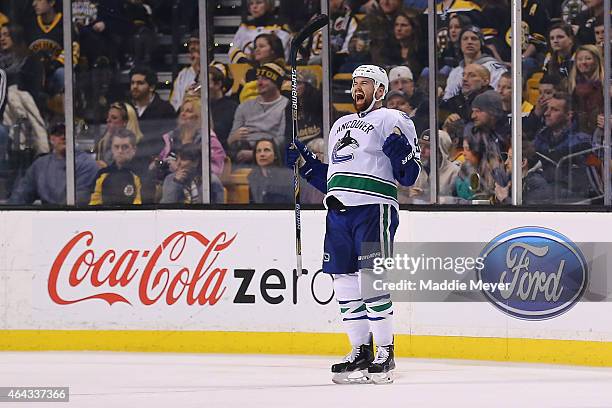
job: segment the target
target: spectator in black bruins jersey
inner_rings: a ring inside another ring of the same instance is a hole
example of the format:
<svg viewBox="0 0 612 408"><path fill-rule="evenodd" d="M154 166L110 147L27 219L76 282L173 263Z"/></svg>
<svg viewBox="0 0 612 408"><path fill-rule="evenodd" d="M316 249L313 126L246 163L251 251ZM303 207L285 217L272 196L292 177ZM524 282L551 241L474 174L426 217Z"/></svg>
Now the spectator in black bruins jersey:
<svg viewBox="0 0 612 408"><path fill-rule="evenodd" d="M28 33L29 47L32 52L44 59L47 76L47 87L49 94L54 95L63 92L64 84L64 70L63 65L65 56L63 46L63 40L62 13L58 11L62 6L55 0L33 0L32 5L36 15L35 23L29 28ZM78 43L73 42L72 53L73 62L76 64L80 52ZM72 38L77 38L76 32Z"/></svg>
<svg viewBox="0 0 612 408"><path fill-rule="evenodd" d="M576 33L577 42L581 44L595 44L595 24L598 18L603 18L604 12L604 0L583 0L583 1L587 8L579 13L571 22L572 25Z"/></svg>
<svg viewBox="0 0 612 408"><path fill-rule="evenodd" d="M109 166L100 170L97 175L93 192L90 199L89 205L119 205L142 204L141 191L141 179L131 168L131 163L136 154L136 137L133 133L126 129L119 129L113 134L112 138L111 147L113 159L113 163Z"/></svg>
<svg viewBox="0 0 612 408"><path fill-rule="evenodd" d="M229 56L231 63L248 63L253 52L255 39L259 34L266 33L274 33L281 40L284 50L284 59L288 61L291 36L286 25L282 24L278 18L274 16L274 0L247 0L249 14L239 27L234 36L229 52Z"/></svg>
<svg viewBox="0 0 612 408"><path fill-rule="evenodd" d="M501 49L504 39L506 28L510 26L511 15L508 0L477 0L482 7L482 24L478 26L481 28L488 49L490 54L501 62L510 62L511 53L503 54L504 49Z"/></svg>
<svg viewBox="0 0 612 408"><path fill-rule="evenodd" d="M437 22L438 38L446 38L450 20L455 15L462 15L468 17L472 25L482 26L482 8L476 1L468 0L444 0L437 2L436 7ZM424 27L427 27L427 9L422 16L423 20L420 24ZM424 38L423 39L426 43L428 39Z"/></svg>
<svg viewBox="0 0 612 408"><path fill-rule="evenodd" d="M568 24L559 22L552 25L549 32L548 39L548 52L544 61L543 70L550 75L557 76L562 79L567 79L574 62L574 55L576 47L576 41L572 27Z"/></svg>
<svg viewBox="0 0 612 408"><path fill-rule="evenodd" d="M522 48L522 58L523 78L526 80L539 69L543 61L546 48L546 35L550 21L547 9L542 5L540 0L523 0L522 5L522 29L523 35L521 40ZM511 60L511 21L510 8L506 0L502 1L501 5L491 0L485 0L483 8L483 30L488 48L496 58L509 64Z"/></svg>

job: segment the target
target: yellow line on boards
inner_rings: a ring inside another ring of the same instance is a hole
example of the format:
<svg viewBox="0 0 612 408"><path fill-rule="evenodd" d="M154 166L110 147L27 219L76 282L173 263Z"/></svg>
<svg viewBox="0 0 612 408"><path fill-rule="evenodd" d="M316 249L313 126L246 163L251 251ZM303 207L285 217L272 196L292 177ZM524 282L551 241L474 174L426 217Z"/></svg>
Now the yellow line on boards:
<svg viewBox="0 0 612 408"><path fill-rule="evenodd" d="M330 333L245 332L163 331L89 330L0 330L0 351L87 351L221 353L334 355L344 355L348 348L348 340L344 334ZM596 366L612 366L612 342L566 340L440 336L395 335L396 355L401 357L458 359L545 363Z"/></svg>

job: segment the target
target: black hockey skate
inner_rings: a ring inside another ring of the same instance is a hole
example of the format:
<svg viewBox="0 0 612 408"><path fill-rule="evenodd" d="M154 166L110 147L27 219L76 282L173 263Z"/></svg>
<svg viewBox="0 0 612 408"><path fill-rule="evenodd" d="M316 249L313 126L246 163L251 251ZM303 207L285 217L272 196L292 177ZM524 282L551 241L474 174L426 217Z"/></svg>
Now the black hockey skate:
<svg viewBox="0 0 612 408"><path fill-rule="evenodd" d="M371 381L376 384L388 384L394 382L394 374L393 370L395 369L394 354L394 344L384 346L377 346L377 353L376 357L368 369L368 374L371 378Z"/></svg>
<svg viewBox="0 0 612 408"><path fill-rule="evenodd" d="M370 376L368 373L368 369L374 360L374 352L372 336L370 334L370 339L368 344L363 344L358 347L353 347L350 353L344 358L343 362L332 365L331 370L334 375L333 376L332 381L337 384L357 384L370 383Z"/></svg>

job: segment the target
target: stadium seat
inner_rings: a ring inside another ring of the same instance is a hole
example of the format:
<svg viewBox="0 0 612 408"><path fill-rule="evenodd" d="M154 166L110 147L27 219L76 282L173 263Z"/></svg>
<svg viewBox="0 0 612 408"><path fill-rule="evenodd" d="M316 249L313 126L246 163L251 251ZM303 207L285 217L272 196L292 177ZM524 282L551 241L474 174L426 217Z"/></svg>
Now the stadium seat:
<svg viewBox="0 0 612 408"><path fill-rule="evenodd" d="M230 158L226 156L224 163L224 167L221 179L226 191L225 198L225 202L229 204L249 204L249 189L248 176L252 169L245 168L237 169L236 171L232 171L232 163Z"/></svg>

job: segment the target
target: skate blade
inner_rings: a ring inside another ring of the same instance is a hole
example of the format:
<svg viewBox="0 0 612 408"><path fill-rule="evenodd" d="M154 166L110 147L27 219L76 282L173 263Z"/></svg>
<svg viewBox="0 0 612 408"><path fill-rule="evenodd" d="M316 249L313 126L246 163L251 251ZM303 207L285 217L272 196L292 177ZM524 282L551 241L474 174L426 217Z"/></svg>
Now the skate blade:
<svg viewBox="0 0 612 408"><path fill-rule="evenodd" d="M382 373L368 373L371 378L371 382L378 385L389 384L393 383L395 378L394 372L392 371L388 371L390 372Z"/></svg>
<svg viewBox="0 0 612 408"><path fill-rule="evenodd" d="M371 376L366 369L363 370L350 372L338 373L334 374L332 378L332 382L336 384L348 385L349 384L367 384L371 383Z"/></svg>

